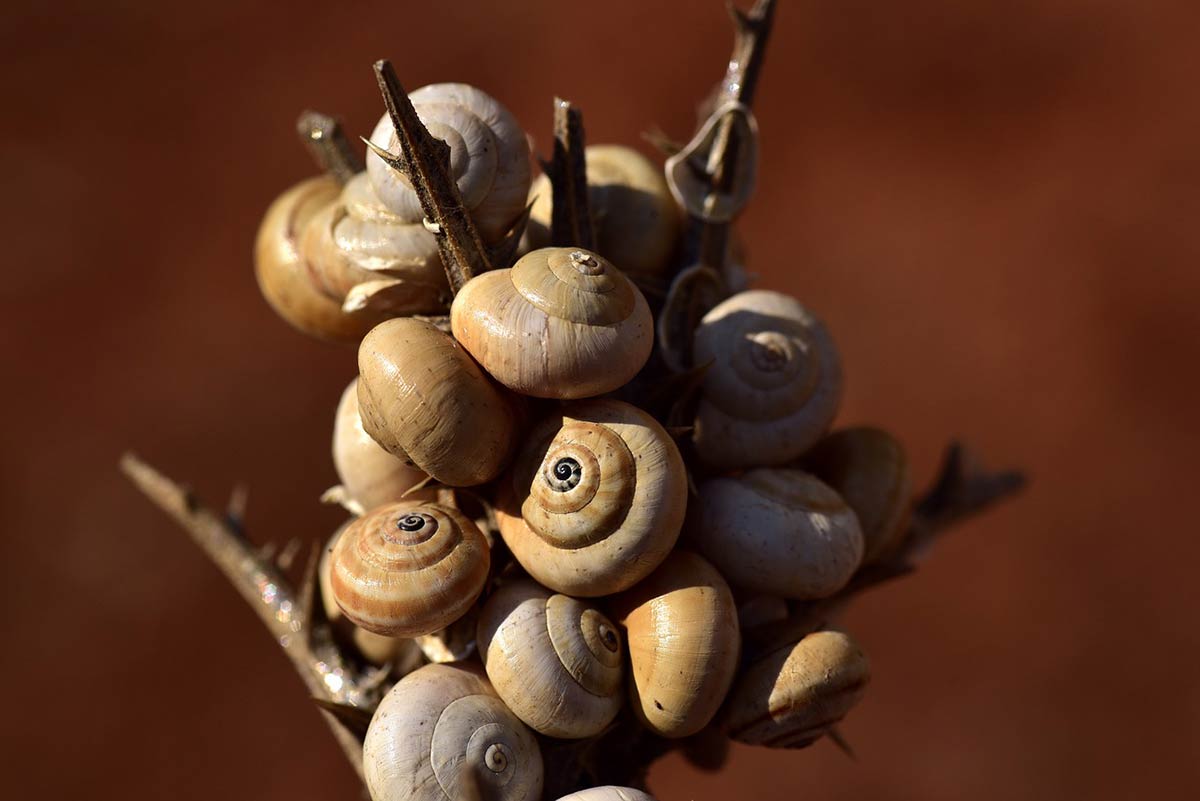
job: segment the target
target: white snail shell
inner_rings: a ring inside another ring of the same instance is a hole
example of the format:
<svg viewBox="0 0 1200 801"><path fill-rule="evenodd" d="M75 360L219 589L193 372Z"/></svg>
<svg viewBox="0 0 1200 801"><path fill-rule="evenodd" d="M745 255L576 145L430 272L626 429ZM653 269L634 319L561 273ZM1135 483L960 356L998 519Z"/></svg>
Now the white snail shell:
<svg viewBox="0 0 1200 801"><path fill-rule="evenodd" d="M501 238L524 209L530 181L529 151L525 134L511 113L492 97L477 88L462 83L442 83L421 87L409 95L414 109L433 137L443 141L450 147L450 169L466 207L484 239L494 241ZM408 180L370 151L367 156L367 171L376 194L387 208L403 221L420 223L424 215L415 192ZM401 151L390 116L385 113L370 136L374 144L395 154Z"/></svg>
<svg viewBox="0 0 1200 801"><path fill-rule="evenodd" d="M488 676L498 694L521 720L540 733L557 738L582 738L598 734L615 718L624 700L624 649L618 627L597 610L576 599L548 591L530 580L516 580L502 586L484 605L479 620L477 642Z"/></svg>
<svg viewBox="0 0 1200 801"><path fill-rule="evenodd" d="M529 433L527 446L516 459L508 477L501 484L496 514L500 534L521 566L539 582L555 591L574 596L597 597L626 589L653 571L666 557L678 538L687 503L686 473L682 459L671 437L651 416L629 404L611 399L564 404L561 412L550 415Z"/></svg>
<svg viewBox="0 0 1200 801"><path fill-rule="evenodd" d="M542 758L535 737L503 704L479 670L462 664L430 664L411 673L395 685L376 709L363 744L363 764L368 790L373 801L540 801L544 778Z"/></svg>
<svg viewBox="0 0 1200 801"><path fill-rule="evenodd" d="M845 586L862 561L864 542L856 515L839 495L814 476L799 470L765 468L750 471L737 478L714 478L700 485L701 502L689 522L690 543L715 564L734 586L794 599L825 598Z"/></svg>
<svg viewBox="0 0 1200 801"><path fill-rule="evenodd" d="M753 290L734 295L707 312L694 336L695 364L713 363L704 378L693 438L698 456L711 467L727 469L780 465L800 457L828 428L836 414L842 391L842 374L839 356L824 325L793 298L773 291Z"/></svg>
<svg viewBox="0 0 1200 801"><path fill-rule="evenodd" d="M556 801L655 801L655 799L643 791L633 788L608 785L586 789L561 797Z"/></svg>

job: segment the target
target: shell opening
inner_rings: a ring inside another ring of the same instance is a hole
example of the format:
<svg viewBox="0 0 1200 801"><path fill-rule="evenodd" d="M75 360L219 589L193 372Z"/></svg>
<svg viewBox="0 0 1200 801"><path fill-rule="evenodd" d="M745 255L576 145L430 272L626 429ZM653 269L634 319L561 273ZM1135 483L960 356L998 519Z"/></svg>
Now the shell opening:
<svg viewBox="0 0 1200 801"><path fill-rule="evenodd" d="M615 631L608 625L603 623L599 625L598 631L601 642L609 651L615 653L619 650L620 644L619 638Z"/></svg>

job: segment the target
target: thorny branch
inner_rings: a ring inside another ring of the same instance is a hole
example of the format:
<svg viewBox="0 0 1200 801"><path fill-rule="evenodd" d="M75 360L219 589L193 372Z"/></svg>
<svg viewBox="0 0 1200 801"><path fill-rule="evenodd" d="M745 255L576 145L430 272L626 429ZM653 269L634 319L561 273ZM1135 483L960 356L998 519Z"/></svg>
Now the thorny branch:
<svg viewBox="0 0 1200 801"><path fill-rule="evenodd" d="M297 120L297 132L318 167L343 185L364 169L363 160L351 145L339 121L329 116L313 111L304 111Z"/></svg>
<svg viewBox="0 0 1200 801"><path fill-rule="evenodd" d="M594 249L594 236L589 209L587 175L585 155L585 136L581 112L568 101L555 97L554 106L554 150L551 163L542 165L550 180L552 189L551 237L554 245L560 247L578 246L587 249Z"/></svg>

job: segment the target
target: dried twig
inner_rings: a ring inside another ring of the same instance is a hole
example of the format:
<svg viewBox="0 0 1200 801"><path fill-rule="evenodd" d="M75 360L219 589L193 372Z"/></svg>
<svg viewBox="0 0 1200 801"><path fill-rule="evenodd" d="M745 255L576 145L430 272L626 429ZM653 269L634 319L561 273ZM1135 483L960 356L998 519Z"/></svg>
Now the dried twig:
<svg viewBox="0 0 1200 801"><path fill-rule="evenodd" d="M344 185L355 175L364 169L363 160L353 147L345 134L340 122L334 118L314 111L304 111L297 120L297 132L318 167Z"/></svg>
<svg viewBox="0 0 1200 801"><path fill-rule="evenodd" d="M589 210L584 131L581 112L568 101L555 97L554 106L554 152L550 164L543 163L543 168L550 179L552 190L551 238L554 245L560 247L575 246L594 250L594 235Z"/></svg>

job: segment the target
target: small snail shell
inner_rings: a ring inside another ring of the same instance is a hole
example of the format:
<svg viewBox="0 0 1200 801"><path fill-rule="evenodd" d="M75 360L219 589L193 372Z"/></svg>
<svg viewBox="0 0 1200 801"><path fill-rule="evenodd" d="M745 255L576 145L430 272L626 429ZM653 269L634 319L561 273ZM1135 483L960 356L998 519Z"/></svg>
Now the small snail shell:
<svg viewBox="0 0 1200 801"><path fill-rule="evenodd" d="M622 387L643 367L650 355L654 339L653 319L642 293L605 258L578 248L544 248L525 255L510 269L487 272L469 281L455 298L450 311L453 334L496 380L517 392L535 397L567 399L593 397Z"/></svg>
<svg viewBox="0 0 1200 801"><path fill-rule="evenodd" d="M597 610L576 599L552 593L529 580L518 580L502 586L483 606L478 626L477 643L487 674L499 696L522 721L540 733L557 738L582 738L599 734L617 715L624 699L622 641L617 627Z"/></svg>
<svg viewBox="0 0 1200 801"><path fill-rule="evenodd" d="M694 442L698 456L711 467L725 469L780 465L799 457L823 434L834 418L840 399L842 383L840 360L824 325L792 298L777 292L752 290L732 296L708 312L695 332L694 355L696 365L713 362L705 377L695 421Z"/></svg>
<svg viewBox="0 0 1200 801"><path fill-rule="evenodd" d="M843 587L861 563L864 541L855 514L837 493L812 475L799 470L763 468L748 472L737 478L714 478L700 485L700 506L689 520L690 542L719 568L734 586L794 599L825 598Z"/></svg>
<svg viewBox="0 0 1200 801"><path fill-rule="evenodd" d="M643 791L632 788L613 786L609 785L582 790L559 798L558 801L655 801L655 799Z"/></svg>
<svg viewBox="0 0 1200 801"><path fill-rule="evenodd" d="M335 469L348 497L366 510L402 499L406 491L427 478L426 474L384 450L363 429L358 407L357 378L343 390L336 412L332 450ZM419 499L431 499L432 494Z"/></svg>
<svg viewBox="0 0 1200 801"><path fill-rule="evenodd" d="M413 107L434 138L444 141L450 147L450 169L466 207L484 239L493 242L501 238L524 209L530 181L529 149L525 134L511 113L492 97L472 86L456 83L442 83L423 87L409 94ZM367 169L372 186L383 205L403 221L420 223L424 215L415 192L408 180L370 151L367 157ZM370 137L373 143L395 154L401 151L389 114L384 113Z"/></svg>
<svg viewBox="0 0 1200 801"><path fill-rule="evenodd" d="M890 434L877 428L859 427L834 432L823 439L805 456L804 465L839 493L857 515L865 542L864 564L883 558L906 531L911 511L911 479L908 462L903 447Z"/></svg>
<svg viewBox="0 0 1200 801"><path fill-rule="evenodd" d="M675 550L651 576L614 600L614 607L626 628L631 667L630 692L634 711L647 727L662 737L677 738L694 734L710 722L727 694L738 664L740 641L736 606L728 585L717 570L701 557L687 550Z"/></svg>
<svg viewBox="0 0 1200 801"><path fill-rule="evenodd" d="M261 291L270 306L289 324L310 336L338 342L357 342L373 326L383 319L383 315L367 310L345 313L340 304L323 293L314 283L300 252L300 239L308 224L323 209L330 207L338 197L339 187L332 178L323 176L303 181L280 196L269 208L259 228L255 248L255 275Z"/></svg>
<svg viewBox="0 0 1200 801"><path fill-rule="evenodd" d="M363 764L368 791L373 801L540 801L544 779L542 758L534 735L505 707L478 668L460 664L429 664L407 675L384 697L372 717L363 745Z"/></svg>
<svg viewBox="0 0 1200 801"><path fill-rule="evenodd" d="M371 188L367 175L364 171L350 179L338 199L316 214L304 231L300 246L314 284L329 297L351 307L356 302L393 315L444 312L450 293L435 238L421 223L402 220L383 207Z"/></svg>
<svg viewBox="0 0 1200 801"><path fill-rule="evenodd" d="M724 724L731 738L749 744L785 748L798 748L808 745L827 732L859 701L869 680L869 664L866 657L848 635L835 631L819 631L806 636L797 643L778 649L745 669L731 693L726 709Z"/></svg>
<svg viewBox="0 0 1200 801"><path fill-rule="evenodd" d="M515 444L516 426L512 402L484 374L458 342L428 322L409 318L396 318L378 325L362 340L358 356L360 376L358 387L359 410L364 430L389 453L412 463L441 483L453 487L477 485L494 479L505 465Z"/></svg>
<svg viewBox="0 0 1200 801"><path fill-rule="evenodd" d="M674 545L681 529L687 501L686 473L681 456L669 435L651 416L629 404L614 400L596 400L563 405L563 410L543 420L529 434L528 443L515 462L509 477L501 483L496 513L500 534L521 566L539 582L555 591L575 596L592 597L610 594L630 587L656 569Z"/></svg>
<svg viewBox="0 0 1200 801"><path fill-rule="evenodd" d="M474 523L453 509L433 503L403 502L380 507L353 521L338 540L333 551L330 581L331 595L354 625L385 636L413 637L438 631L464 615L482 592L490 565L490 552L485 539Z"/></svg>
<svg viewBox="0 0 1200 801"><path fill-rule="evenodd" d="M593 226L597 251L630 275L660 275L667 268L679 237L680 219L679 209L669 190L661 168L634 149L618 145L591 145L585 151L588 187L588 204ZM549 246L552 209L552 193L549 177L543 173L534 181L530 191L532 206L527 231L529 245L534 249Z"/></svg>

